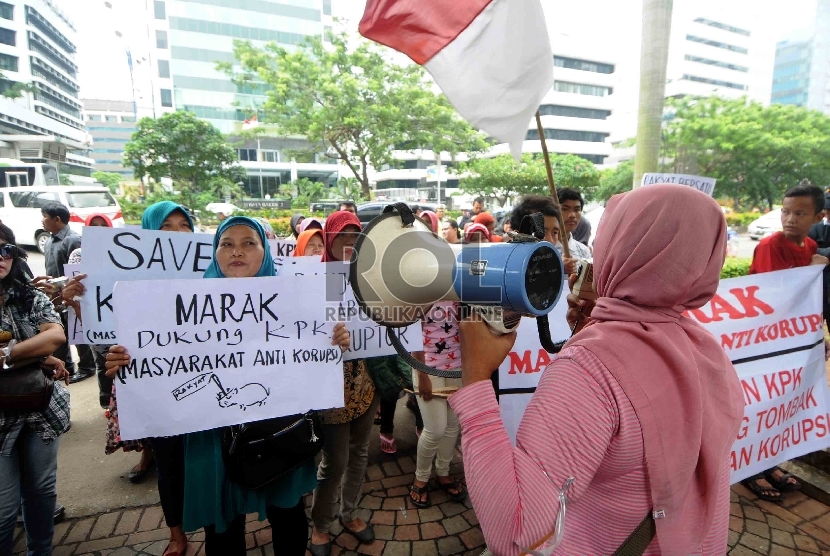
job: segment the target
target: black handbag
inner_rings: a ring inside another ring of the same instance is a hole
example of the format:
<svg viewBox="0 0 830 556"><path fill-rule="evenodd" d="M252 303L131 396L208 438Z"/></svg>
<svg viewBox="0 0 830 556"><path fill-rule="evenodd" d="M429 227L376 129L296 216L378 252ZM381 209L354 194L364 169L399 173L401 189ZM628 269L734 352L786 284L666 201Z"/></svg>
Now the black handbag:
<svg viewBox="0 0 830 556"><path fill-rule="evenodd" d="M38 412L46 410L51 400L54 387L54 379L48 378L38 363L30 363L18 369L13 367L8 369L0 369L0 411L23 413Z"/></svg>
<svg viewBox="0 0 830 556"><path fill-rule="evenodd" d="M222 431L222 450L226 473L229 480L247 489L259 489L282 477L312 459L321 451L323 446L322 425L316 413L310 412L305 414L300 414L226 427Z"/></svg>

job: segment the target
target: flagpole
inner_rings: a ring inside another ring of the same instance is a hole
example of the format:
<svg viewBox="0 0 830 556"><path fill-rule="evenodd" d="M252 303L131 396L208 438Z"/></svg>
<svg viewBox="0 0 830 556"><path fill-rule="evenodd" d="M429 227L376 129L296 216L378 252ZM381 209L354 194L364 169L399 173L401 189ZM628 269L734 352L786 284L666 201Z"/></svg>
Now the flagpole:
<svg viewBox="0 0 830 556"><path fill-rule="evenodd" d="M537 127L547 174L547 179L551 196L559 214L560 238L563 248L564 258L571 258L568 242L570 235L566 232L561 207L558 200L558 196L554 181L553 171L549 157L543 125L542 124L540 112L537 110L535 116Z"/></svg>

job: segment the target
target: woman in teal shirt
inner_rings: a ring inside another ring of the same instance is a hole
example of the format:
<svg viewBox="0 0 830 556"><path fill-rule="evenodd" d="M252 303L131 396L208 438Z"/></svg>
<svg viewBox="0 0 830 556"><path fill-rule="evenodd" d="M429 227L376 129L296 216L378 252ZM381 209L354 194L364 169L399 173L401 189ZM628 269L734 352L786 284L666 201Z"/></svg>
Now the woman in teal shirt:
<svg viewBox="0 0 830 556"><path fill-rule="evenodd" d="M308 537L308 525L301 497L314 489L317 483L315 463L311 460L285 476L261 489L249 490L229 481L226 475L222 455L220 429L215 429L185 435L185 462L183 527L186 532L205 527L205 553L209 556L242 556L246 555L245 526L245 514L257 512L260 520L267 518L272 527L272 536L280 554L301 556L305 554ZM214 259L204 274L204 278L233 278L275 276L274 266L263 227L248 217L233 217L224 221L217 231L214 241ZM346 350L350 344L349 333L341 322L334 327L332 343ZM107 367L129 365L129 355L122 347L119 351L111 350L108 356Z"/></svg>

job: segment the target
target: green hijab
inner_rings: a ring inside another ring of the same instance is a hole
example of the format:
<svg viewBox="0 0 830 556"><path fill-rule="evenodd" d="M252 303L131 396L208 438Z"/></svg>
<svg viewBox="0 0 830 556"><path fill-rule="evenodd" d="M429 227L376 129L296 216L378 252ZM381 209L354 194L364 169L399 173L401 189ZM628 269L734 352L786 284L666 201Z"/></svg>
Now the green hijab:
<svg viewBox="0 0 830 556"><path fill-rule="evenodd" d="M187 210L182 206L170 201L161 201L151 205L142 213L142 229L149 230L160 230L165 220L175 211L181 211L186 217L190 225L191 229L195 231L195 227L191 217Z"/></svg>

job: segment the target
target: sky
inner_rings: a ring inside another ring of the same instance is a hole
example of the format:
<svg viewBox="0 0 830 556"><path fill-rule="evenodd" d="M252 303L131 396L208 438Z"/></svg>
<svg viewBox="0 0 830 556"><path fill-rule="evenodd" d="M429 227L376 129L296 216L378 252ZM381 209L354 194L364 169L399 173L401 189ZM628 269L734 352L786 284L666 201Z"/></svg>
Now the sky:
<svg viewBox="0 0 830 556"><path fill-rule="evenodd" d="M61 0L78 30L78 49L77 58L82 98L117 100L132 100L130 76L125 53L128 45L132 47L134 60L140 70L142 45L146 43L147 31L142 14L146 0L110 0L112 8L106 8L104 0ZM641 22L641 0L542 0L549 29L553 38L558 34L566 34L607 47L616 58L620 83L616 90L618 110L614 125L618 128L612 136L628 136L634 122L637 100ZM814 17L817 0L674 0L676 6L681 2L694 2L696 6L709 3L722 11L736 13L738 18L751 17L764 27L773 41L777 41L795 32L808 29ZM348 21L348 28L356 33L365 2L361 0L332 0L334 15ZM138 91L138 105L149 103L149 92ZM116 31L122 32L123 39L116 36Z"/></svg>

